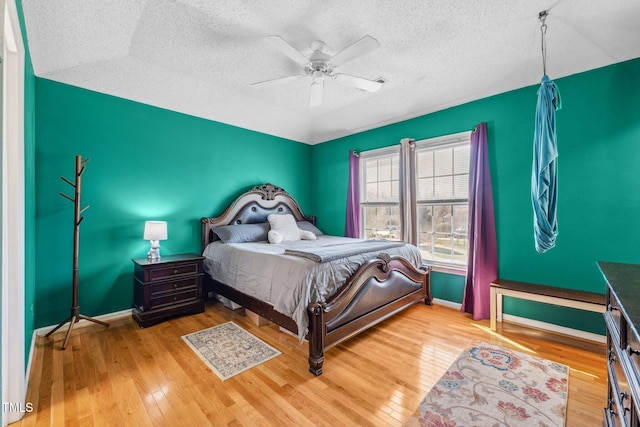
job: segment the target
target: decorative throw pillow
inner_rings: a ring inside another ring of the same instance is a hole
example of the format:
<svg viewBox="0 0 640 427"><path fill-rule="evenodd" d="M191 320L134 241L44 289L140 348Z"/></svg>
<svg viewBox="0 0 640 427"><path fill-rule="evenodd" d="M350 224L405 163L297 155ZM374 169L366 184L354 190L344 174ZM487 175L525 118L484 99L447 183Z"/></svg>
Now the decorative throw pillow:
<svg viewBox="0 0 640 427"><path fill-rule="evenodd" d="M316 238L315 234L311 231L299 229L292 214L277 215L279 214L270 214L267 218L270 225L271 229L268 233L268 239L271 244L276 244L285 241L310 240L315 240Z"/></svg>
<svg viewBox="0 0 640 427"><path fill-rule="evenodd" d="M261 241L267 240L267 234L269 230L269 223L257 223L255 224L237 224L213 227L213 231L220 239L224 243L237 243Z"/></svg>
<svg viewBox="0 0 640 427"><path fill-rule="evenodd" d="M297 224L298 228L302 229L300 230L305 230L313 232L316 236L323 235L322 231L318 229L315 225L308 221L298 221Z"/></svg>

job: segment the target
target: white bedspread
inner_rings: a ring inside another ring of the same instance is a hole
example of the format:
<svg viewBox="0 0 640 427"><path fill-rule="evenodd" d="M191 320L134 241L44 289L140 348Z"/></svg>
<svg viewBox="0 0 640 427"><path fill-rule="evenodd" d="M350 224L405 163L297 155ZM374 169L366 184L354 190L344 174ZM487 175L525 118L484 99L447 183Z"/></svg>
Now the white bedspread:
<svg viewBox="0 0 640 427"><path fill-rule="evenodd" d="M286 249L306 251L319 246L334 246L341 242L350 243L363 240L333 236L321 235L314 241L307 240L274 244L260 242L225 244L219 241L209 244L204 251L204 270L214 279L249 295L272 304L275 310L293 319L298 327L298 336L301 342L308 331L308 316L306 310L309 302L319 301L324 302L339 290L348 278L366 261L375 257L379 252L402 256L418 268L422 265L421 252L414 246L409 244L380 251L367 252L323 263L319 263L303 257L284 255Z"/></svg>

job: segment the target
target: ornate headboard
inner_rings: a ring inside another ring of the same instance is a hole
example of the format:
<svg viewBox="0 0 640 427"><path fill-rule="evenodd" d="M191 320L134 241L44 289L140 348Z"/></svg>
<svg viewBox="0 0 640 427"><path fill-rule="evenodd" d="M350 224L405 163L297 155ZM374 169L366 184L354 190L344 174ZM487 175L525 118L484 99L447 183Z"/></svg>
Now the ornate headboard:
<svg viewBox="0 0 640 427"><path fill-rule="evenodd" d="M283 189L272 184L268 183L255 187L250 191L239 196L220 216L211 218L201 218L202 232L201 251L212 241L217 240L217 236L212 231L212 227L235 224L250 224L267 222L267 216L274 213L281 214L292 214L299 221L305 220L315 224L316 218L312 216L307 216L303 214L296 200Z"/></svg>

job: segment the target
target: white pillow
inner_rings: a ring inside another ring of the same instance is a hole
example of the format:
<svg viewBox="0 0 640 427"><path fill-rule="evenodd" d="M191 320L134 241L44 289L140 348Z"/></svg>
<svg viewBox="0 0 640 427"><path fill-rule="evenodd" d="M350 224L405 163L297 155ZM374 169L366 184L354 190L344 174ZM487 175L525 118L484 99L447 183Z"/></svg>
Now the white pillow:
<svg viewBox="0 0 640 427"><path fill-rule="evenodd" d="M285 241L310 240L315 240L316 236L313 232L299 229L294 218L291 214L278 215L280 214L270 214L267 218L271 228L268 234L268 239L271 244L276 244Z"/></svg>

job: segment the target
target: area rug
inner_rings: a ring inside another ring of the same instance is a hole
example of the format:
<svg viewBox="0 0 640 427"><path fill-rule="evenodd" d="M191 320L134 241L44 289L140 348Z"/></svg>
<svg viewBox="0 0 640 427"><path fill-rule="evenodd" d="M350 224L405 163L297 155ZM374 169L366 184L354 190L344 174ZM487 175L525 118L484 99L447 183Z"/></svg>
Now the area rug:
<svg viewBox="0 0 640 427"><path fill-rule="evenodd" d="M462 353L427 394L414 414L404 425L408 427L419 426L442 427L481 426L499 427L532 426L564 426L567 400L569 368L564 365L490 344L480 343L471 346Z"/></svg>
<svg viewBox="0 0 640 427"><path fill-rule="evenodd" d="M223 381L249 369L265 362L281 354L278 350L272 347L232 322L228 322L200 331L182 336L182 338L195 352Z"/></svg>

